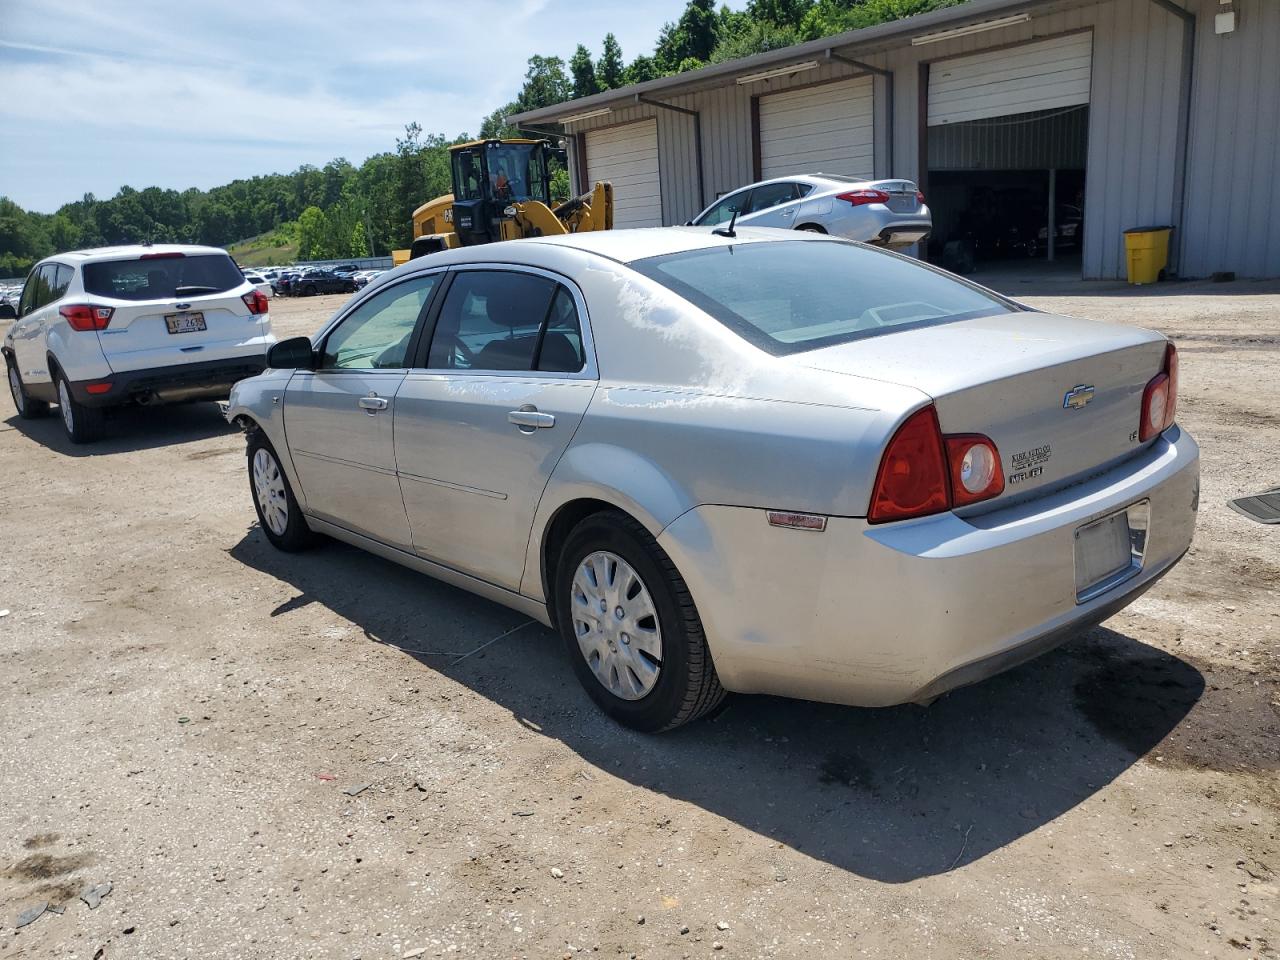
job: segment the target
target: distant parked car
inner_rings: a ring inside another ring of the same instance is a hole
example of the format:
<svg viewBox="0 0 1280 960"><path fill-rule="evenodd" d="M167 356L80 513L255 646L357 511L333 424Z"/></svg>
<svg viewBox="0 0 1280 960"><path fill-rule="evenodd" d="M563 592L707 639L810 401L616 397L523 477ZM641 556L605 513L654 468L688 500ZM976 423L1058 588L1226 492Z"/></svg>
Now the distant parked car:
<svg viewBox="0 0 1280 960"><path fill-rule="evenodd" d="M273 285L278 296L289 296L294 294L293 285L299 275L297 271L288 271L280 273Z"/></svg>
<svg viewBox="0 0 1280 960"><path fill-rule="evenodd" d="M20 418L33 419L46 413L50 404L58 404L64 429L73 443L89 442L103 433L104 408L129 404L148 405L227 397L232 384L265 369L267 349L273 344L267 297L247 281L225 250L201 246L156 245L116 247L65 253L38 263L27 278L13 323L5 335L2 349L13 399Z"/></svg>
<svg viewBox="0 0 1280 960"><path fill-rule="evenodd" d="M932 215L915 183L902 179L862 180L837 175L813 174L772 179L747 186L722 197L688 223L703 226L728 224L736 212L741 226L788 228L827 234L893 248L908 246L927 238L932 229Z"/></svg>
<svg viewBox="0 0 1280 960"><path fill-rule="evenodd" d="M313 296L318 294L351 293L356 292L357 286L352 277L339 275L327 270L310 270L305 272L291 284L291 294L298 296Z"/></svg>
<svg viewBox="0 0 1280 960"><path fill-rule="evenodd" d="M245 279L254 284L255 288L269 298L274 297L274 289L270 281L262 274L250 271L244 273Z"/></svg>
<svg viewBox="0 0 1280 960"><path fill-rule="evenodd" d="M354 264L346 264L330 268L330 271L336 274L344 276L350 276L358 272L359 268Z"/></svg>

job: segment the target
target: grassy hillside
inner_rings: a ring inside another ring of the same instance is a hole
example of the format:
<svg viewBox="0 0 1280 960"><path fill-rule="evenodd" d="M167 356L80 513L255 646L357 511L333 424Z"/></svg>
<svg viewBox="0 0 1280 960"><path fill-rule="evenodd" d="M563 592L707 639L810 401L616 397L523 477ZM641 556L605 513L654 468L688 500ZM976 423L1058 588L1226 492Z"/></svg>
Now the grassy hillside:
<svg viewBox="0 0 1280 960"><path fill-rule="evenodd" d="M228 251L241 266L248 267L282 265L291 263L297 259L298 245L294 231L290 229L294 224L286 224L281 227L268 233L242 240L229 246Z"/></svg>

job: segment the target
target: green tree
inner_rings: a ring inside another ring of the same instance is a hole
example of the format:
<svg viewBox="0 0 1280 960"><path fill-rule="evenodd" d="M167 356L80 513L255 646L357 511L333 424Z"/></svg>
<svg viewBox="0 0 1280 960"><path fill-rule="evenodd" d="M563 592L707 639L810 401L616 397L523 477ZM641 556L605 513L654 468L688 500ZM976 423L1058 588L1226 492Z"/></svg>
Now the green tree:
<svg viewBox="0 0 1280 960"><path fill-rule="evenodd" d="M370 255L366 237L365 225L361 222L357 222L354 227L351 234L348 248L347 255L356 258L368 257Z"/></svg>
<svg viewBox="0 0 1280 960"><path fill-rule="evenodd" d="M624 81L625 84L634 84L656 79L662 75L656 63L653 58L641 55L636 57L626 69Z"/></svg>
<svg viewBox="0 0 1280 960"><path fill-rule="evenodd" d="M680 72L681 64L690 61L697 61L699 65L709 60L717 41L718 14L715 9L714 0L690 0L677 23L666 23L660 33L654 57L661 70L669 73Z"/></svg>
<svg viewBox="0 0 1280 960"><path fill-rule="evenodd" d="M614 34L610 32L604 37L602 56L596 68L596 75L600 88L604 90L613 89L624 85L624 66L621 48Z"/></svg>
<svg viewBox="0 0 1280 960"><path fill-rule="evenodd" d="M309 206L302 213L298 219L297 235L298 247L298 259L303 260L314 260L327 258L325 247L325 235L328 228L324 212L318 206Z"/></svg>
<svg viewBox="0 0 1280 960"><path fill-rule="evenodd" d="M574 99L598 93L601 87L597 81L595 68L590 52L583 44L578 44L569 64L570 71L572 75L572 95Z"/></svg>

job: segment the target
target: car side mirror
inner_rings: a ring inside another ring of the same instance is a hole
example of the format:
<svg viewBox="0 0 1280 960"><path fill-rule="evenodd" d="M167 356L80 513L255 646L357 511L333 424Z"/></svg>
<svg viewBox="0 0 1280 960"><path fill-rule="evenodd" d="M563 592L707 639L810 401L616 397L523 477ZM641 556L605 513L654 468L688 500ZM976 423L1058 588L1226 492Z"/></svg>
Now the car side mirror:
<svg viewBox="0 0 1280 960"><path fill-rule="evenodd" d="M0 303L0 320L14 320L18 317L15 307L9 302Z"/></svg>
<svg viewBox="0 0 1280 960"><path fill-rule="evenodd" d="M266 354L269 368L280 369L315 370L317 363L314 349L309 337L295 337L275 343Z"/></svg>
<svg viewBox="0 0 1280 960"><path fill-rule="evenodd" d="M686 221L684 225L687 226L691 226L695 225L693 220L691 219Z"/></svg>

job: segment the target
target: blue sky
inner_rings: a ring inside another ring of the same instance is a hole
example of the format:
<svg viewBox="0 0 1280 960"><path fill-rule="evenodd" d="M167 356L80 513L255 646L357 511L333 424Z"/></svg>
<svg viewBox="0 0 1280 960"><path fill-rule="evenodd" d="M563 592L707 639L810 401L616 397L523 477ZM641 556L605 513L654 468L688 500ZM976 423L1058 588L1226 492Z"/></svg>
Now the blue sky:
<svg viewBox="0 0 1280 960"><path fill-rule="evenodd" d="M529 54L569 56L580 41L597 55L605 32L616 33L626 59L651 51L662 23L678 17L685 0L575 2L564 0L476 0L337 3L265 0L252 4L187 0L0 0L0 144L0 192L26 208L48 213L88 192L108 198L122 186L208 187L253 174L289 171L306 162L319 166L338 155L355 162L390 148L406 123L417 120L427 132L476 133L483 116L505 103L518 91Z"/></svg>

